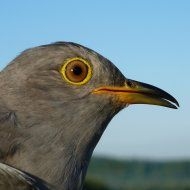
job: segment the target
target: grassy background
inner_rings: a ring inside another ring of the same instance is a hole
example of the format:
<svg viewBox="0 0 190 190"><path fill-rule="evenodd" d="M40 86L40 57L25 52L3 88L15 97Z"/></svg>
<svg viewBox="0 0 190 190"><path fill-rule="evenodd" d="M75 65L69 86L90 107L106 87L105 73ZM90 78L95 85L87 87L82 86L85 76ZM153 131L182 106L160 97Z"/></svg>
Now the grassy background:
<svg viewBox="0 0 190 190"><path fill-rule="evenodd" d="M166 161L160 162L156 161L124 160L117 160L106 158L93 158L90 164L85 183L84 189L87 190L190 190L190 161Z"/></svg>

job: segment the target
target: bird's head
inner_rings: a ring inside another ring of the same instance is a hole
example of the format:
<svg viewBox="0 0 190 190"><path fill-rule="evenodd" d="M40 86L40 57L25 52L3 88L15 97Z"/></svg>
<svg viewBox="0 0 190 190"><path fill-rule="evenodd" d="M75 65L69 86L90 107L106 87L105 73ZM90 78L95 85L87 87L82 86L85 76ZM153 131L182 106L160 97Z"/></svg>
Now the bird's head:
<svg viewBox="0 0 190 190"><path fill-rule="evenodd" d="M116 66L107 59L90 49L74 43L60 42L33 48L25 51L19 56L3 71L6 89L4 92L9 99L8 103L11 108L20 114L20 122L24 125L32 126L39 123L43 125L42 123L55 125L59 130L63 129L69 133L73 133L80 136L79 133L85 134L85 131L98 131L99 135L111 119L115 114L127 105L136 104L149 104L163 106L176 109L179 105L175 98L166 92L154 86L128 79L120 72Z"/></svg>
<svg viewBox="0 0 190 190"><path fill-rule="evenodd" d="M29 139L34 139L27 145L38 147L41 142L45 143L49 152L54 152L59 151L56 146L63 145L65 157L70 154L79 156L83 159L90 158L92 152L107 125L114 115L127 105L136 104L151 104L173 108L177 108L178 102L171 95L160 89L150 85L125 78L123 74L107 59L90 49L74 43L59 42L59 43L52 44L30 49L25 51L12 62L2 73L4 84L2 92L8 100L7 102L8 106L15 111L18 119L18 123L29 131ZM82 156L81 152L85 153Z"/></svg>
<svg viewBox="0 0 190 190"><path fill-rule="evenodd" d="M50 102L51 99L62 102L70 102L83 99L88 96L97 101L108 100L112 102L114 106L125 107L126 105L137 104L147 104L163 106L176 109L179 105L175 98L166 92L154 86L129 79L124 77L123 75L114 64L104 57L92 50L83 46L74 43L60 42L42 46L30 49L25 51L19 56L4 70L7 75L7 80L11 79L12 82L17 90L19 86L20 94L27 89L28 95L32 98L30 94L34 87L36 94L31 94L36 96L40 99L45 99L48 97ZM25 87L23 90L21 86Z"/></svg>

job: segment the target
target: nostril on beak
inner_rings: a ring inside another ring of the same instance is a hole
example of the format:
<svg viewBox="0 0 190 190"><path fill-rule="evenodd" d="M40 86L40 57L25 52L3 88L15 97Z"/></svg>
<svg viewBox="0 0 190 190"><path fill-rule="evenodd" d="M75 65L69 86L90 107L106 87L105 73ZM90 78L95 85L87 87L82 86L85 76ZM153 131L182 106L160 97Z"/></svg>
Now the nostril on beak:
<svg viewBox="0 0 190 190"><path fill-rule="evenodd" d="M135 86L135 85L132 81L128 80L127 79L126 84L127 86L131 88L134 88Z"/></svg>

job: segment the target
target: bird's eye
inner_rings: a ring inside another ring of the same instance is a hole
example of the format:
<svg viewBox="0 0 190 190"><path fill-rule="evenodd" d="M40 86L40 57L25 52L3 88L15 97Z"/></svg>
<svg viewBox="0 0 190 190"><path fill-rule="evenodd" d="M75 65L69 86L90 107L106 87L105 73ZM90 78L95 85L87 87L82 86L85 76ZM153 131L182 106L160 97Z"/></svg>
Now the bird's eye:
<svg viewBox="0 0 190 190"><path fill-rule="evenodd" d="M66 61L63 65L61 69L61 73L64 79L68 82L72 84L81 85L87 83L90 79L92 75L92 68L90 64L84 59L77 57L78 58L73 58L66 60Z"/></svg>

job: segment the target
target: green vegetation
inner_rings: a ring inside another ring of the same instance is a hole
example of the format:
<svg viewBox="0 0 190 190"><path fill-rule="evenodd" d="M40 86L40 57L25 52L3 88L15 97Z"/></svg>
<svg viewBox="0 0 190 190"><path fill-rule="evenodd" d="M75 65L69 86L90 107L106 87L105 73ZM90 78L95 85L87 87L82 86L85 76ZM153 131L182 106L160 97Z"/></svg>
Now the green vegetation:
<svg viewBox="0 0 190 190"><path fill-rule="evenodd" d="M190 161L180 161L162 162L150 161L128 160L115 160L104 158L93 158L89 167L85 184L84 190L190 190Z"/></svg>

